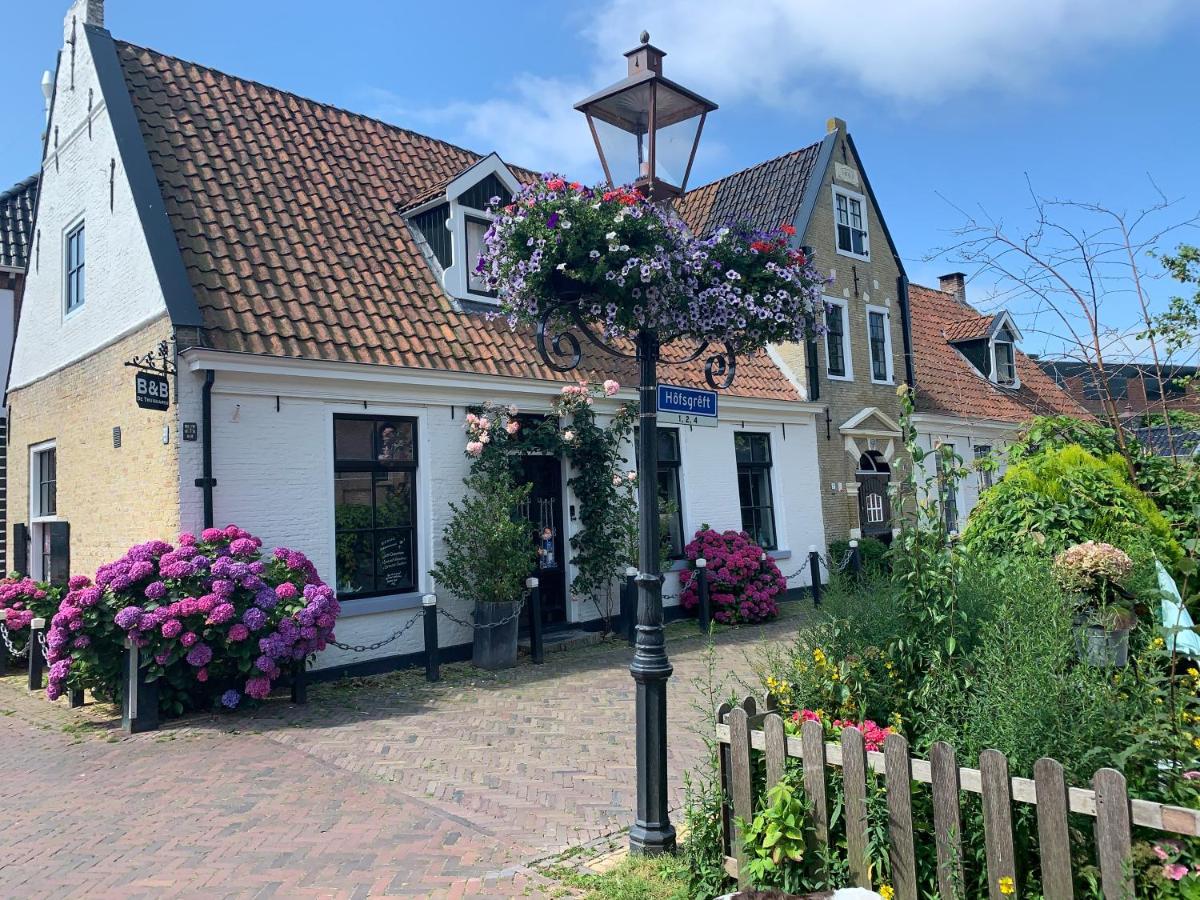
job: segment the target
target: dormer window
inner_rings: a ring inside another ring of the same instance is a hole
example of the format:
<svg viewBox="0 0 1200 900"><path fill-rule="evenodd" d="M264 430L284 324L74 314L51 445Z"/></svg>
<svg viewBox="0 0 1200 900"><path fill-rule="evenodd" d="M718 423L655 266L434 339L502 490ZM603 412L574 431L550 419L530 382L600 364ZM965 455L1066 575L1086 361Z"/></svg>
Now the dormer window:
<svg viewBox="0 0 1200 900"><path fill-rule="evenodd" d="M484 237L490 225L487 209L494 197L506 202L519 191L519 184L498 156L494 154L477 163L448 184L444 192L408 213L409 223L420 238L424 239L426 256L448 293L457 299L495 305L495 292L490 290L484 277L475 271L484 247Z"/></svg>
<svg viewBox="0 0 1200 900"><path fill-rule="evenodd" d="M1002 386L1011 387L1016 385L1017 379L1013 344L1009 341L998 340L994 343L996 382Z"/></svg>

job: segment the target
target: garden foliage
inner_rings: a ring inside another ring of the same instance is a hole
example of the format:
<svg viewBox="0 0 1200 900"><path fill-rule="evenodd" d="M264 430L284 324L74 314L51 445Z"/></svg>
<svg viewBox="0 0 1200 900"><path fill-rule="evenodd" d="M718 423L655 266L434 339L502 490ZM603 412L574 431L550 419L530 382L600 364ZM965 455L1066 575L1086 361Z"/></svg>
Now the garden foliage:
<svg viewBox="0 0 1200 900"><path fill-rule="evenodd" d="M132 547L123 557L96 570L95 583L83 576L71 577L69 589L52 621L47 641L50 666L48 696L53 700L69 688L87 689L109 701L119 696L125 641L144 651L146 679L159 682L159 708L168 715L213 705L218 699L227 708L237 707L243 696L265 700L275 681L307 657L322 650L331 639L340 608L332 589L323 583L309 559L297 551L279 547L264 557L261 540L232 524L224 529L205 529L199 537L181 533L175 546L156 540Z"/></svg>
<svg viewBox="0 0 1200 900"><path fill-rule="evenodd" d="M30 623L36 618L49 619L57 609L63 592L59 587L36 581L28 577L8 577L0 581L0 610L6 611L5 625L9 634L9 639L18 653L28 642Z"/></svg>

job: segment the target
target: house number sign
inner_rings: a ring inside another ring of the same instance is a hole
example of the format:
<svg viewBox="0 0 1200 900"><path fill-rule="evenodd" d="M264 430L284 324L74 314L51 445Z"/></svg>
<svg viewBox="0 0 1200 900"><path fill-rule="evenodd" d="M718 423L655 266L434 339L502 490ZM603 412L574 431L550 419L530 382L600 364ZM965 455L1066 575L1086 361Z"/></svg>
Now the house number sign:
<svg viewBox="0 0 1200 900"><path fill-rule="evenodd" d="M164 375L138 370L135 374L135 391L137 407L161 411L168 410L170 406L170 398L169 381Z"/></svg>

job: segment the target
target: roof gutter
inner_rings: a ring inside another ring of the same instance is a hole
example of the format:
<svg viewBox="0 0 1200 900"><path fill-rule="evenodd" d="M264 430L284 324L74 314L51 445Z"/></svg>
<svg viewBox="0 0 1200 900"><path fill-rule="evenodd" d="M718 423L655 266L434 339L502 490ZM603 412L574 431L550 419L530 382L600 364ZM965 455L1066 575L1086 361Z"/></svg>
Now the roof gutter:
<svg viewBox="0 0 1200 900"><path fill-rule="evenodd" d="M202 477L195 480L195 486L202 488L203 498L203 521L205 529L214 527L214 488L217 482L213 477L212 407L211 402L212 389L216 374L213 369L206 369L202 391Z"/></svg>

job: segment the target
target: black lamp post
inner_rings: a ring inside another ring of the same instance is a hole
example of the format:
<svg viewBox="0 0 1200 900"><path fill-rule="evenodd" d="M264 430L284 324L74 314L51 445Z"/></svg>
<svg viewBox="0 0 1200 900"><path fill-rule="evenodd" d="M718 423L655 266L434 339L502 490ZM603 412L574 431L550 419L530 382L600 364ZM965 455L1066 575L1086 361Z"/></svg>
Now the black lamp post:
<svg viewBox="0 0 1200 900"><path fill-rule="evenodd" d="M661 853L674 851L676 836L668 814L667 777L667 682L673 671L664 646L657 455L657 371L660 358L659 335L652 329L642 328L636 336L636 358L639 369L639 428L637 444L640 545L639 595L635 653L630 669L636 688L637 809L635 822L630 831L630 848L633 853ZM669 202L684 192L705 118L716 105L662 76L663 51L649 44L649 35L643 32L640 46L626 53L629 77L575 105L587 118L609 185L631 183L651 200ZM713 386L727 387L735 372L734 356L727 348L724 354L709 358L705 373ZM538 335L543 356L547 356L544 327ZM600 344L577 317L576 322L594 343ZM707 348L702 346L686 359L697 359ZM578 343L569 342L578 363ZM556 341L555 350L562 351L562 344Z"/></svg>

